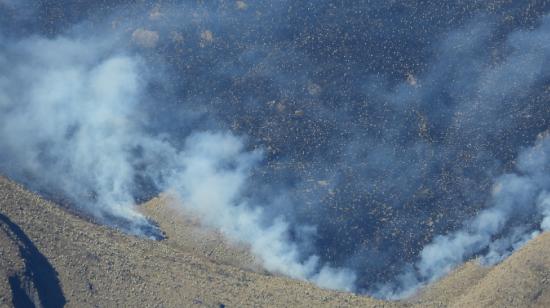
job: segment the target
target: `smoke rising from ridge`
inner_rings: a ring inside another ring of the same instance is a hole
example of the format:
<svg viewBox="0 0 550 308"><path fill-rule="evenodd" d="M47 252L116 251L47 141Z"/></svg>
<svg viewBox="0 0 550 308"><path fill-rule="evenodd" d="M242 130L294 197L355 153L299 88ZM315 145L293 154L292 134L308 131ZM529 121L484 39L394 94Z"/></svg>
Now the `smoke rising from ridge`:
<svg viewBox="0 0 550 308"><path fill-rule="evenodd" d="M416 262L413 271L408 267L398 278L402 290L392 293L393 284L382 286L379 295L386 297L402 297L411 294L424 282L430 282L439 278L473 256L481 256L481 263L494 264L500 261L527 241L538 234L540 230L545 230L544 223L547 219L544 205L546 192L547 179L545 173L547 169L547 138L545 134L538 136L537 144L520 152L515 163L517 172L501 175L496 178L485 208L464 223L463 227L449 234L435 236L431 243L423 247L419 254L420 259ZM480 71L474 83L470 83L476 92L474 97L469 97L463 112L471 113L471 117L466 117L466 121L474 121L485 114L479 111L488 108L496 111L504 101L524 99L527 92L539 82L548 80L550 72L547 68L550 58L550 17L545 17L539 28L531 31L520 31L510 34L505 42L509 50L509 54L497 63ZM456 126L470 128L472 124L464 124L461 113ZM504 127L512 125L505 122ZM542 220L541 226L535 225Z"/></svg>
<svg viewBox="0 0 550 308"><path fill-rule="evenodd" d="M164 190L174 191L188 208L200 214L204 222L249 245L268 270L313 281L325 287L365 292L383 297L402 297L474 256L488 263L499 261L548 224L544 139L531 148L536 135L548 129L550 30L547 5L537 1L512 4L423 2L415 6L381 1L316 1L278 2L260 1L243 5L186 2L103 5L101 1L85 4L68 1L21 2L1 1L9 14L0 12L0 171L49 196L60 198L103 221L137 234L157 235L158 230L133 210L134 204Z"/></svg>
<svg viewBox="0 0 550 308"><path fill-rule="evenodd" d="M140 176L137 167L139 160L138 150L142 143L150 143L150 137L142 131L140 121L145 121L146 116L139 108L144 81L138 72L143 64L138 58L122 54L112 53L110 40L79 40L62 37L51 39L34 37L20 41L7 41L3 50L3 58L0 65L5 76L1 85L2 98L0 104L2 111L1 131L2 169L9 175L54 198L64 199L97 218L125 228L133 233L142 234L151 224L133 209L135 202L132 193L135 178Z"/></svg>
<svg viewBox="0 0 550 308"><path fill-rule="evenodd" d="M0 131L3 137L0 143L5 159L1 170L36 189L69 198L70 202L101 221L118 226L134 234L158 237L149 222L134 209L136 202L131 191L137 176L153 181L159 191L171 190L181 197L183 206L201 215L203 223L219 229L231 238L248 244L268 270L299 279L310 279L322 286L351 291L354 283L354 275L349 271L320 265L318 256L303 257L299 247L289 237L288 224L282 216L272 219L263 215L262 209L241 199L250 171L261 159L261 151L245 152L243 141L230 133L203 132L190 135L181 151L159 136L151 135L142 129L142 122L147 121L147 115L140 111L141 94L146 82L140 58L114 53L104 41L83 41L61 37L54 39L33 38L17 42L5 50L5 57L0 66L6 74L0 88L0 107L2 111ZM140 170L140 164L147 167Z"/></svg>

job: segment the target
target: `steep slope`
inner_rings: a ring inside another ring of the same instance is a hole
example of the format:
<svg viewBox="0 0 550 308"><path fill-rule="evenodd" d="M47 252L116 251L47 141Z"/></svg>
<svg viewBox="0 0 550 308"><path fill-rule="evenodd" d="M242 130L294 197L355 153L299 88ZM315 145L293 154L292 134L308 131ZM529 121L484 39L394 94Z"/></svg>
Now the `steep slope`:
<svg viewBox="0 0 550 308"><path fill-rule="evenodd" d="M165 194L142 205L141 210L144 214L160 224L160 227L166 235L165 244L176 249L192 253L194 255L203 257L217 263L230 265L247 270L262 272L263 270L258 262L245 246L239 244L230 242L218 231L201 226L199 218L188 212L184 212L182 208L177 206L177 202Z"/></svg>
<svg viewBox="0 0 550 308"><path fill-rule="evenodd" d="M489 271L483 278L471 288L470 292L457 299L454 303L453 307L472 307L478 305L496 307L526 307L530 306L539 307L550 307L550 234L546 233L534 239L527 245L518 251L506 260Z"/></svg>
<svg viewBox="0 0 550 308"><path fill-rule="evenodd" d="M133 237L114 230L85 221L44 200L5 178L0 178L0 212L18 226L48 260L57 273L68 307L109 306L147 307L151 306L174 307L201 305L208 307L218 307L222 304L228 307L257 306L380 306L389 307L397 305L349 294L319 289L308 283L252 272L224 264L223 258L212 261L202 254L184 244L174 245L174 239L159 242ZM11 272L21 270L21 260L11 242L4 235L0 247L2 256L6 255L13 264L2 261L3 280ZM2 293L4 304L9 303L12 298Z"/></svg>
<svg viewBox="0 0 550 308"><path fill-rule="evenodd" d="M4 272L2 276L4 277L2 284L4 290L11 290L11 301L15 306L27 307L30 305L45 307L57 307L65 305L65 299L59 284L57 274L45 256L41 254L24 232L6 216L0 214L0 240L5 246L6 255L2 251L0 263ZM2 297L9 301L10 295L3 295ZM5 301L0 298L0 303Z"/></svg>
<svg viewBox="0 0 550 308"><path fill-rule="evenodd" d="M439 307L550 307L550 234L546 233L534 239L503 262L491 268L486 268L479 265L474 261L469 262L425 290L410 302L424 306Z"/></svg>
<svg viewBox="0 0 550 308"><path fill-rule="evenodd" d="M166 233L166 240L158 242L130 236L113 229L86 221L39 197L7 179L0 177L0 307L28 301L54 307L65 303L69 307L108 306L141 306L178 307L195 305L209 307L277 306L384 307L550 307L550 234L542 234L499 265L486 269L473 262L469 262L407 301L385 302L362 296L320 289L311 284L265 273L243 245L227 241L219 232L202 228L198 220L191 215L176 209L174 201L167 197L156 198L142 206L142 211L155 220ZM44 296L45 285L48 289L49 298Z"/></svg>
<svg viewBox="0 0 550 308"><path fill-rule="evenodd" d="M24 273L24 261L20 256L18 247L3 228L0 231L0 304L0 308L13 302L12 289L11 282L13 278L11 277L16 277Z"/></svg>

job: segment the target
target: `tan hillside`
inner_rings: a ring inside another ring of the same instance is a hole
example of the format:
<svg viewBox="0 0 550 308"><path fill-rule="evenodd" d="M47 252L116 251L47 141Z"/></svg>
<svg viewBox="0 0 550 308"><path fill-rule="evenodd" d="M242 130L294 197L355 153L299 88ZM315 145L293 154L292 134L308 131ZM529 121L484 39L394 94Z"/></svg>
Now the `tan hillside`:
<svg viewBox="0 0 550 308"><path fill-rule="evenodd" d="M57 273L60 285L68 307L111 306L140 307L184 307L201 304L206 307L219 307L221 303L227 307L264 306L394 306L369 298L320 289L311 284L258 273L223 264L226 259L231 263L234 258L225 254L213 253L214 259L210 260L203 250L216 245L205 244L199 247L191 247L192 241L177 243L175 237L165 241L157 242L130 236L104 226L99 226L83 220L68 213L56 205L46 201L4 178L0 178L0 211L30 239L40 253L44 255ZM0 306L11 306L11 291L6 288L6 276L10 277L25 270L22 259L15 246L18 242L9 237L9 227L1 220L0 241L2 272ZM180 230L192 227L186 226Z"/></svg>
<svg viewBox="0 0 550 308"><path fill-rule="evenodd" d="M481 307L550 307L549 281L550 277L550 235L545 234L535 239L500 265L487 269L471 262L458 269L414 298L403 302L385 302L362 296L320 289L311 284L265 273L243 245L228 242L218 231L201 229L198 220L175 209L169 197L156 198L144 205L141 210L160 224L168 239L158 242L130 236L107 227L94 224L75 216L0 176L0 307L10 307L15 302L20 304L29 301L52 307L65 303L67 307L115 306L138 307L187 307L192 306L215 307L268 307L272 306L297 307L325 306L330 307Z"/></svg>

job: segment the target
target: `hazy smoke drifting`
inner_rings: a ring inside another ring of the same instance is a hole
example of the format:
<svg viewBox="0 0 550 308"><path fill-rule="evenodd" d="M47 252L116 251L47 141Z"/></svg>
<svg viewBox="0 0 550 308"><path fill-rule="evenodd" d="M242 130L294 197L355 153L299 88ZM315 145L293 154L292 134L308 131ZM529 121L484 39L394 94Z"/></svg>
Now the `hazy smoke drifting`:
<svg viewBox="0 0 550 308"><path fill-rule="evenodd" d="M478 255L484 264L494 264L500 261L531 238L547 228L548 214L546 207L549 181L548 167L550 162L548 148L549 140L546 134L540 134L536 145L520 152L516 162L516 172L502 175L495 179L485 208L464 223L463 227L449 234L435 236L433 240L420 251L419 258L413 268L408 267L398 278L398 284L387 284L381 287L378 294L383 297L400 298L411 294L424 283L434 281L447 273L466 260ZM550 17L545 17L540 27L531 31L520 31L510 34L505 42L509 53L501 61L483 69L469 86L474 87L475 95L472 100L464 102L464 112L471 113L467 121L479 120L475 114L486 108L494 108L513 97L521 100L526 92L538 83L548 80L550 72L547 66L550 62ZM459 123L463 121L459 116L457 125L468 128L474 125Z"/></svg>
<svg viewBox="0 0 550 308"><path fill-rule="evenodd" d="M11 176L55 198L69 198L71 203L104 222L115 225L139 235L159 236L147 220L133 208L136 203L132 191L138 176L154 183L157 190L172 190L181 197L184 206L201 215L205 224L218 228L231 238L249 244L253 253L259 256L266 269L300 279L310 279L325 287L347 290L353 290L355 276L349 271L321 265L317 256L303 256L299 246L290 238L288 224L283 217L266 217L258 205L247 203L243 196L251 170L262 158L261 151L246 152L242 140L228 132L224 133L208 132L194 133L186 139L184 148L179 150L161 136L152 135L142 129L148 117L141 110L142 94L148 80L142 60L114 51L112 41L72 39L63 37L52 39L34 37L20 41L12 42L2 52L0 67L4 75L0 82L0 146L3 158L1 168ZM310 228L302 227L304 234L315 232Z"/></svg>
<svg viewBox="0 0 550 308"><path fill-rule="evenodd" d="M0 0L0 61L0 171L53 198L71 204L102 221L134 233L157 237L160 232L133 208L136 203L166 189L178 194L184 206L200 215L205 224L218 228L231 238L246 242L268 270L313 281L325 287L371 293L383 297L401 297L440 277L468 258L479 257L486 263L497 262L550 224L547 179L548 140L543 137L531 148L536 135L548 129L548 84L550 76L550 20L539 17L550 9L545 2L496 3L428 1L413 5L380 1L254 1L239 5L229 2L210 3L186 1L169 4L148 3L127 5L125 1L95 1L84 4L69 0L40 2Z"/></svg>
<svg viewBox="0 0 550 308"><path fill-rule="evenodd" d="M550 201L548 192L550 188L550 139L547 133L540 135L535 145L522 151L518 159L517 172L503 175L496 180L489 202L490 206L465 223L464 228L447 235L441 235L434 238L433 242L425 246L420 253L420 259L415 265L415 269L409 269L398 277L398 285L386 285L381 288L378 295L391 298L399 298L410 295L424 284L434 281L447 273L466 260L478 254L482 263L492 265L499 262L530 239L539 234L539 230L545 231L549 230L549 213L548 206Z"/></svg>
<svg viewBox="0 0 550 308"><path fill-rule="evenodd" d="M311 280L324 287L352 291L354 287L355 275L348 269L337 269L327 266L319 267L319 257L314 255L304 258L298 245L290 239L288 223L283 216L277 217L265 216L262 209L270 204L264 204L261 208L243 198L243 191L248 183L251 170L261 157L261 152L243 152L243 142L230 134L199 133L189 137L180 162L181 168L170 177L170 182L183 201L184 206L201 215L203 222L218 228L230 238L237 239L250 245L252 253L258 256L267 270L284 274L294 278ZM307 239L308 233L314 233L313 229L303 226L298 229Z"/></svg>

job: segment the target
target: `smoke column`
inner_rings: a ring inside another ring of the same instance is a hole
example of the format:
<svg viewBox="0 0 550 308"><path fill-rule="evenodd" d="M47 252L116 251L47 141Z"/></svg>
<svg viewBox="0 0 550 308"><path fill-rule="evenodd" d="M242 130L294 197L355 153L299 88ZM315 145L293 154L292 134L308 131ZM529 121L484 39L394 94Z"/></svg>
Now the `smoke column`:
<svg viewBox="0 0 550 308"><path fill-rule="evenodd" d="M1 85L1 146L4 158L2 167L10 176L54 196L58 194L70 199L71 203L100 220L139 235L159 236L145 218L134 209L136 202L131 192L137 177L150 179L159 191L172 190L182 197L183 205L201 215L204 223L219 229L233 239L249 244L253 253L259 256L266 269L300 279L310 279L325 287L347 290L353 290L354 276L350 271L320 265L318 256L313 255L304 257L296 243L290 239L288 225L283 217L264 217L261 207L247 204L242 196L250 171L261 158L261 151L246 152L242 140L229 133L204 132L194 133L186 139L184 146L180 151L160 136L151 135L142 129L142 122L147 122L147 115L141 112L139 105L146 80L141 59L108 50L112 42L99 40L85 41L60 37L53 39L34 38L15 42L5 49L1 67L5 75Z"/></svg>
<svg viewBox="0 0 550 308"><path fill-rule="evenodd" d="M366 293L386 298L400 298L435 280L470 258L479 257L484 263L495 264L549 225L548 146L549 93L550 63L550 10L546 2L499 3L471 1L448 3L424 1L414 5L381 1L243 1L231 2L183 1L131 3L127 1L0 1L0 172L53 199L71 206L105 223L138 235L160 238L160 230L136 211L134 205L163 191L175 192L187 209L199 214L204 223L251 247L267 270L312 281L323 287Z"/></svg>

